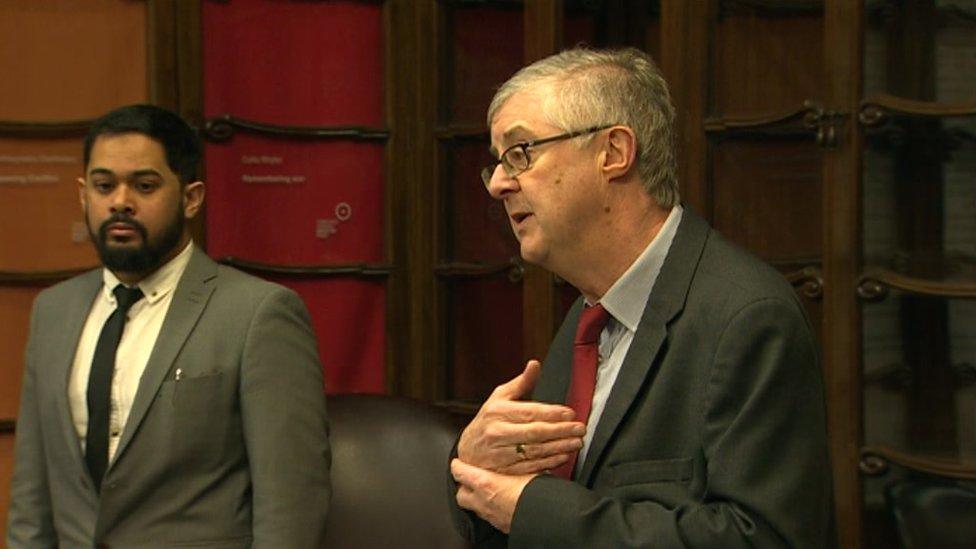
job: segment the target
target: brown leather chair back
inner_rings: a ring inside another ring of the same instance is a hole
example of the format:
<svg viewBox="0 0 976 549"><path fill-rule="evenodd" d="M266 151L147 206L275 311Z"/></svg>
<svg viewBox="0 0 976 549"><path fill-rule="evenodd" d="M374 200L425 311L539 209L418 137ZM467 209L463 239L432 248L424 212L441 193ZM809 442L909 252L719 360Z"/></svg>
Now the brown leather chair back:
<svg viewBox="0 0 976 549"><path fill-rule="evenodd" d="M971 549L976 547L976 492L948 482L935 482L919 480L906 480L893 483L886 487L885 495L888 507L894 515L900 540L905 549Z"/></svg>
<svg viewBox="0 0 976 549"><path fill-rule="evenodd" d="M327 527L327 548L463 548L469 547L454 529L447 501L448 458L459 429L447 412L427 404L405 398L374 395L338 395L329 397L330 438L333 459L331 473L333 492Z"/></svg>

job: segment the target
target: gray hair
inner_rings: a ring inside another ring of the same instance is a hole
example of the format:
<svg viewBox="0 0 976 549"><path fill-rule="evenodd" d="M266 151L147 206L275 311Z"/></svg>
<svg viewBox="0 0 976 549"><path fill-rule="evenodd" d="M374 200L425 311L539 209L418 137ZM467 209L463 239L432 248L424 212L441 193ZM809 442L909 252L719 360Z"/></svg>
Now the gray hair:
<svg viewBox="0 0 976 549"><path fill-rule="evenodd" d="M647 191L661 207L671 207L679 202L674 130L675 114L667 85L659 70L647 54L637 49L597 50L574 48L543 59L521 69L498 89L489 107L487 118L489 126L506 101L516 94L537 86L548 86L541 102L540 111L547 122L568 132L604 124L618 124L630 127L635 132L638 148L636 159L638 172Z"/></svg>

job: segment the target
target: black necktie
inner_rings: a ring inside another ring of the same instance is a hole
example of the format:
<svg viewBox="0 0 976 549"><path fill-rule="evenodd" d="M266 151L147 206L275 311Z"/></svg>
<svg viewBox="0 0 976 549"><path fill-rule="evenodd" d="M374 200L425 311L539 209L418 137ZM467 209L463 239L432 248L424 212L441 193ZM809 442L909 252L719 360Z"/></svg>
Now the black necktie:
<svg viewBox="0 0 976 549"><path fill-rule="evenodd" d="M97 491L100 491L101 482L108 464L108 433L111 405L111 387L117 349L123 332L127 314L132 305L144 296L139 288L128 288L120 284L112 290L117 302L117 308L106 321L101 331L95 350L87 390L88 419L86 441L86 461Z"/></svg>

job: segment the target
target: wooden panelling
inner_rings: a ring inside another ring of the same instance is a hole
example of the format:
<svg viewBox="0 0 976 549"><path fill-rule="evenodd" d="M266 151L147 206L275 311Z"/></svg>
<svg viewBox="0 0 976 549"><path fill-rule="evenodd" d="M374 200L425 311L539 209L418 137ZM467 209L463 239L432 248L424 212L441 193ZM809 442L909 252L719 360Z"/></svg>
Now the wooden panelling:
<svg viewBox="0 0 976 549"><path fill-rule="evenodd" d="M521 5L514 2L501 5L453 4L445 1L445 43L442 52L446 70L442 81L441 120L450 124L464 124L484 127L487 108L497 86L509 77L520 67L523 55L523 43L521 39L524 26Z"/></svg>
<svg viewBox="0 0 976 549"><path fill-rule="evenodd" d="M0 84L0 120L66 120L94 118L112 107L147 100L146 2L129 0L46 0L42 2L31 0L9 0L0 3L0 34L8 44L0 49L0 66L4 72Z"/></svg>
<svg viewBox="0 0 976 549"><path fill-rule="evenodd" d="M478 140L474 142L454 142L447 147L444 161L448 167L449 181L453 182L446 190L452 205L450 227L447 236L451 241L447 244L449 258L454 261L484 262L490 264L507 263L511 258L519 256L519 246L514 236L503 204L490 196L482 183L480 176L481 169L493 160L487 149L487 141Z"/></svg>
<svg viewBox="0 0 976 549"><path fill-rule="evenodd" d="M823 80L822 46L823 40L823 19L817 14L813 16L764 16L760 13L742 15L738 14L719 18L715 29L713 51L713 82L712 100L715 110L712 114L746 116L780 111L800 106L805 99L816 99L822 94Z"/></svg>
<svg viewBox="0 0 976 549"><path fill-rule="evenodd" d="M504 277L496 277L488 279L456 280L451 285L450 321L447 328L452 346L451 392L448 398L455 400L479 402L486 398L493 388L518 374L524 366L521 354L521 344L523 329L517 312L523 308L521 286L510 282Z"/></svg>
<svg viewBox="0 0 976 549"><path fill-rule="evenodd" d="M718 143L713 150L713 226L727 237L767 260L817 260L821 253L821 150L810 140L761 141L729 140Z"/></svg>

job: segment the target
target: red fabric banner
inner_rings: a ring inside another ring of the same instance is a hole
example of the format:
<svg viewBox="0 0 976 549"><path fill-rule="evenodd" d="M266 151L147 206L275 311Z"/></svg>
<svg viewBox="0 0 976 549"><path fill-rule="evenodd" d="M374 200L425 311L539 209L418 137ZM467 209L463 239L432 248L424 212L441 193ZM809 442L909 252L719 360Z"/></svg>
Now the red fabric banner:
<svg viewBox="0 0 976 549"><path fill-rule="evenodd" d="M241 133L225 144L207 145L207 232L209 253L216 257L233 256L243 259L275 264L312 265L357 262L382 262L384 209L382 179L383 149L381 145L345 142L289 141L264 138Z"/></svg>
<svg viewBox="0 0 976 549"><path fill-rule="evenodd" d="M303 2L260 0L236 0L227 3L203 2L205 101L207 118L228 112L243 118L278 124L307 126L344 125L383 126L383 24L381 4L357 1Z"/></svg>
<svg viewBox="0 0 976 549"><path fill-rule="evenodd" d="M222 114L268 124L292 126L352 125L383 128L384 29L382 4L356 1L288 2L265 0L237 0L225 3L203 3L204 114L210 119ZM207 144L207 250L214 257L234 256L242 259L278 265L325 265L341 263L385 263L384 230L383 145L345 140L276 139L238 131L228 142ZM299 292L310 310L325 370L328 392L385 392L386 281L311 277L278 280Z"/></svg>
<svg viewBox="0 0 976 549"><path fill-rule="evenodd" d="M310 312L324 370L326 390L328 394L347 393L385 393L386 297L385 283L338 278L318 279L272 278L272 280L295 290L303 299Z"/></svg>

